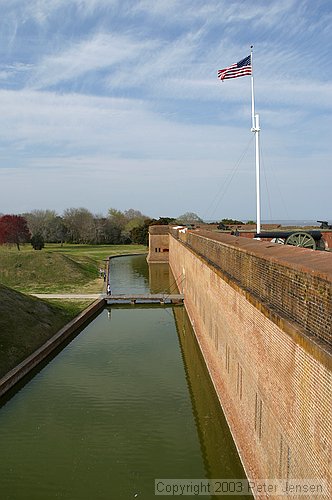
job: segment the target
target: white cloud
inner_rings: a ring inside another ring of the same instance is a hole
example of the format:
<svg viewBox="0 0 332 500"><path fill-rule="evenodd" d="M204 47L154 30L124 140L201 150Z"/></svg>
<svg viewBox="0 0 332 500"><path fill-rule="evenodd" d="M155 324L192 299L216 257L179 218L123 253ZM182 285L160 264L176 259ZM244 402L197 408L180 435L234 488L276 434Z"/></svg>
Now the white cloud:
<svg viewBox="0 0 332 500"><path fill-rule="evenodd" d="M1 72L0 70L0 80L6 80L11 76L11 72L2 70Z"/></svg>
<svg viewBox="0 0 332 500"><path fill-rule="evenodd" d="M145 52L140 59L135 59L130 66L126 65L122 65L116 69L118 70L108 78L108 83L110 88L137 87L152 88L162 86L163 88L159 95L163 96L164 87L170 79L177 75L181 75L185 76L188 69L192 70L194 64L195 52L198 49L200 33L188 34L171 42L149 42Z"/></svg>
<svg viewBox="0 0 332 500"><path fill-rule="evenodd" d="M278 105L294 107L300 107L301 111L316 115L317 107L326 111L332 108L332 83L328 82L320 82L317 80L310 81L300 78L292 80L267 79L263 78L257 82L257 92L263 102Z"/></svg>
<svg viewBox="0 0 332 500"><path fill-rule="evenodd" d="M32 20L41 25L46 24L55 13L71 7L76 7L78 11L85 16L91 15L96 9L108 9L116 7L119 5L119 0L36 0L32 0L28 2L25 0L5 0L5 5L2 7L7 10L7 15L14 13L17 20L22 23Z"/></svg>
<svg viewBox="0 0 332 500"><path fill-rule="evenodd" d="M166 158L211 158L218 155L220 131L220 127L182 124L151 111L142 101L131 99L121 99L74 95L61 95L49 92L25 91L18 92L2 91L0 95L0 103L2 111L1 120L6 124L1 140L28 154L38 147L43 150L50 148L56 156L63 154L71 156L79 150L87 154L91 151L101 151L111 157ZM235 131L226 128L222 131L229 137Z"/></svg>
<svg viewBox="0 0 332 500"><path fill-rule="evenodd" d="M44 56L34 69L32 77L30 78L29 85L34 88L42 88L55 85L62 82L80 78L85 74L91 71L97 71L102 69L109 68L114 64L128 62L137 57L148 46L147 42L134 41L130 37L100 33L95 35L91 39L73 43L70 47L63 50L58 53Z"/></svg>
<svg viewBox="0 0 332 500"><path fill-rule="evenodd" d="M200 26L207 25L219 25L220 27L228 25L232 23L239 24L244 22L247 23L253 22L258 28L260 26L267 27L276 25L281 17L287 23L286 15L294 10L297 5L296 0L270 0L267 6L265 1L258 1L249 3L244 0L234 0L230 3L229 0L209 0L209 2L202 0L170 0L166 1L162 0L142 0L133 4L132 12L138 11L143 12L146 16L161 19L167 18L170 23L179 24L185 24L196 21L200 22Z"/></svg>

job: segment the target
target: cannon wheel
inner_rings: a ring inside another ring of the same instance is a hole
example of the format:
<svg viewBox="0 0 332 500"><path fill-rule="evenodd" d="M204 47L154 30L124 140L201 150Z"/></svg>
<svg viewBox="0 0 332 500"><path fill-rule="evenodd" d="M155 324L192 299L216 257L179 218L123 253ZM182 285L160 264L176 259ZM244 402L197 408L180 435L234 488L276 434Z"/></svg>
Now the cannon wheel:
<svg viewBox="0 0 332 500"><path fill-rule="evenodd" d="M288 237L285 242L286 245L290 245L300 247L307 248L315 250L316 248L316 243L314 239L309 233L303 232L295 232Z"/></svg>

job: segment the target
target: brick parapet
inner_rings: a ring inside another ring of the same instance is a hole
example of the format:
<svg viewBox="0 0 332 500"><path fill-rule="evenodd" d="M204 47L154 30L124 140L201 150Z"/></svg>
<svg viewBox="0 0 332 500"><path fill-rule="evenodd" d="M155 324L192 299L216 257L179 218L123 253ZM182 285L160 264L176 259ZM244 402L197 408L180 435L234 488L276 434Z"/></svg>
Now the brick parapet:
<svg viewBox="0 0 332 500"><path fill-rule="evenodd" d="M331 347L332 289L332 254L327 252L313 251L299 248L281 246L270 242L256 241L244 238L198 230L181 233L177 233L176 237L203 258L211 265L219 269L232 280L259 299L263 304L282 317L298 326L306 335Z"/></svg>

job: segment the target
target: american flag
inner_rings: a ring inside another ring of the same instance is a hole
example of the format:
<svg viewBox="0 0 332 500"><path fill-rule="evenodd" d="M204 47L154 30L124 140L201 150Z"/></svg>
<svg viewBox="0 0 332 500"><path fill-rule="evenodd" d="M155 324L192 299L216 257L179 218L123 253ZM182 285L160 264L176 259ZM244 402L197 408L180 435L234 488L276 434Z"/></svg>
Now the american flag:
<svg viewBox="0 0 332 500"><path fill-rule="evenodd" d="M219 70L218 71L218 78L222 81L228 79L230 79L248 75L251 75L252 71L251 60L251 54L245 58L229 67Z"/></svg>

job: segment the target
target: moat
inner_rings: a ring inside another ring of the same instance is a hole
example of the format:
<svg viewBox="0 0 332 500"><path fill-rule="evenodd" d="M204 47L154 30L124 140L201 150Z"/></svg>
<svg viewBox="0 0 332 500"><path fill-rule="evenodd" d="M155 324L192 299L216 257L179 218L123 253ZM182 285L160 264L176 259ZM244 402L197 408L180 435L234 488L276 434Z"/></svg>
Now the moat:
<svg viewBox="0 0 332 500"><path fill-rule="evenodd" d="M105 309L68 345L2 406L0 413L0 441L1 499L27 500L50 499L117 499L140 498L145 500L155 498L154 485L155 478L245 478L244 472L226 422L208 375L184 307L117 306ZM112 258L110 272L113 293L138 292L174 292L175 282L166 264L153 264L150 274L144 256Z"/></svg>

